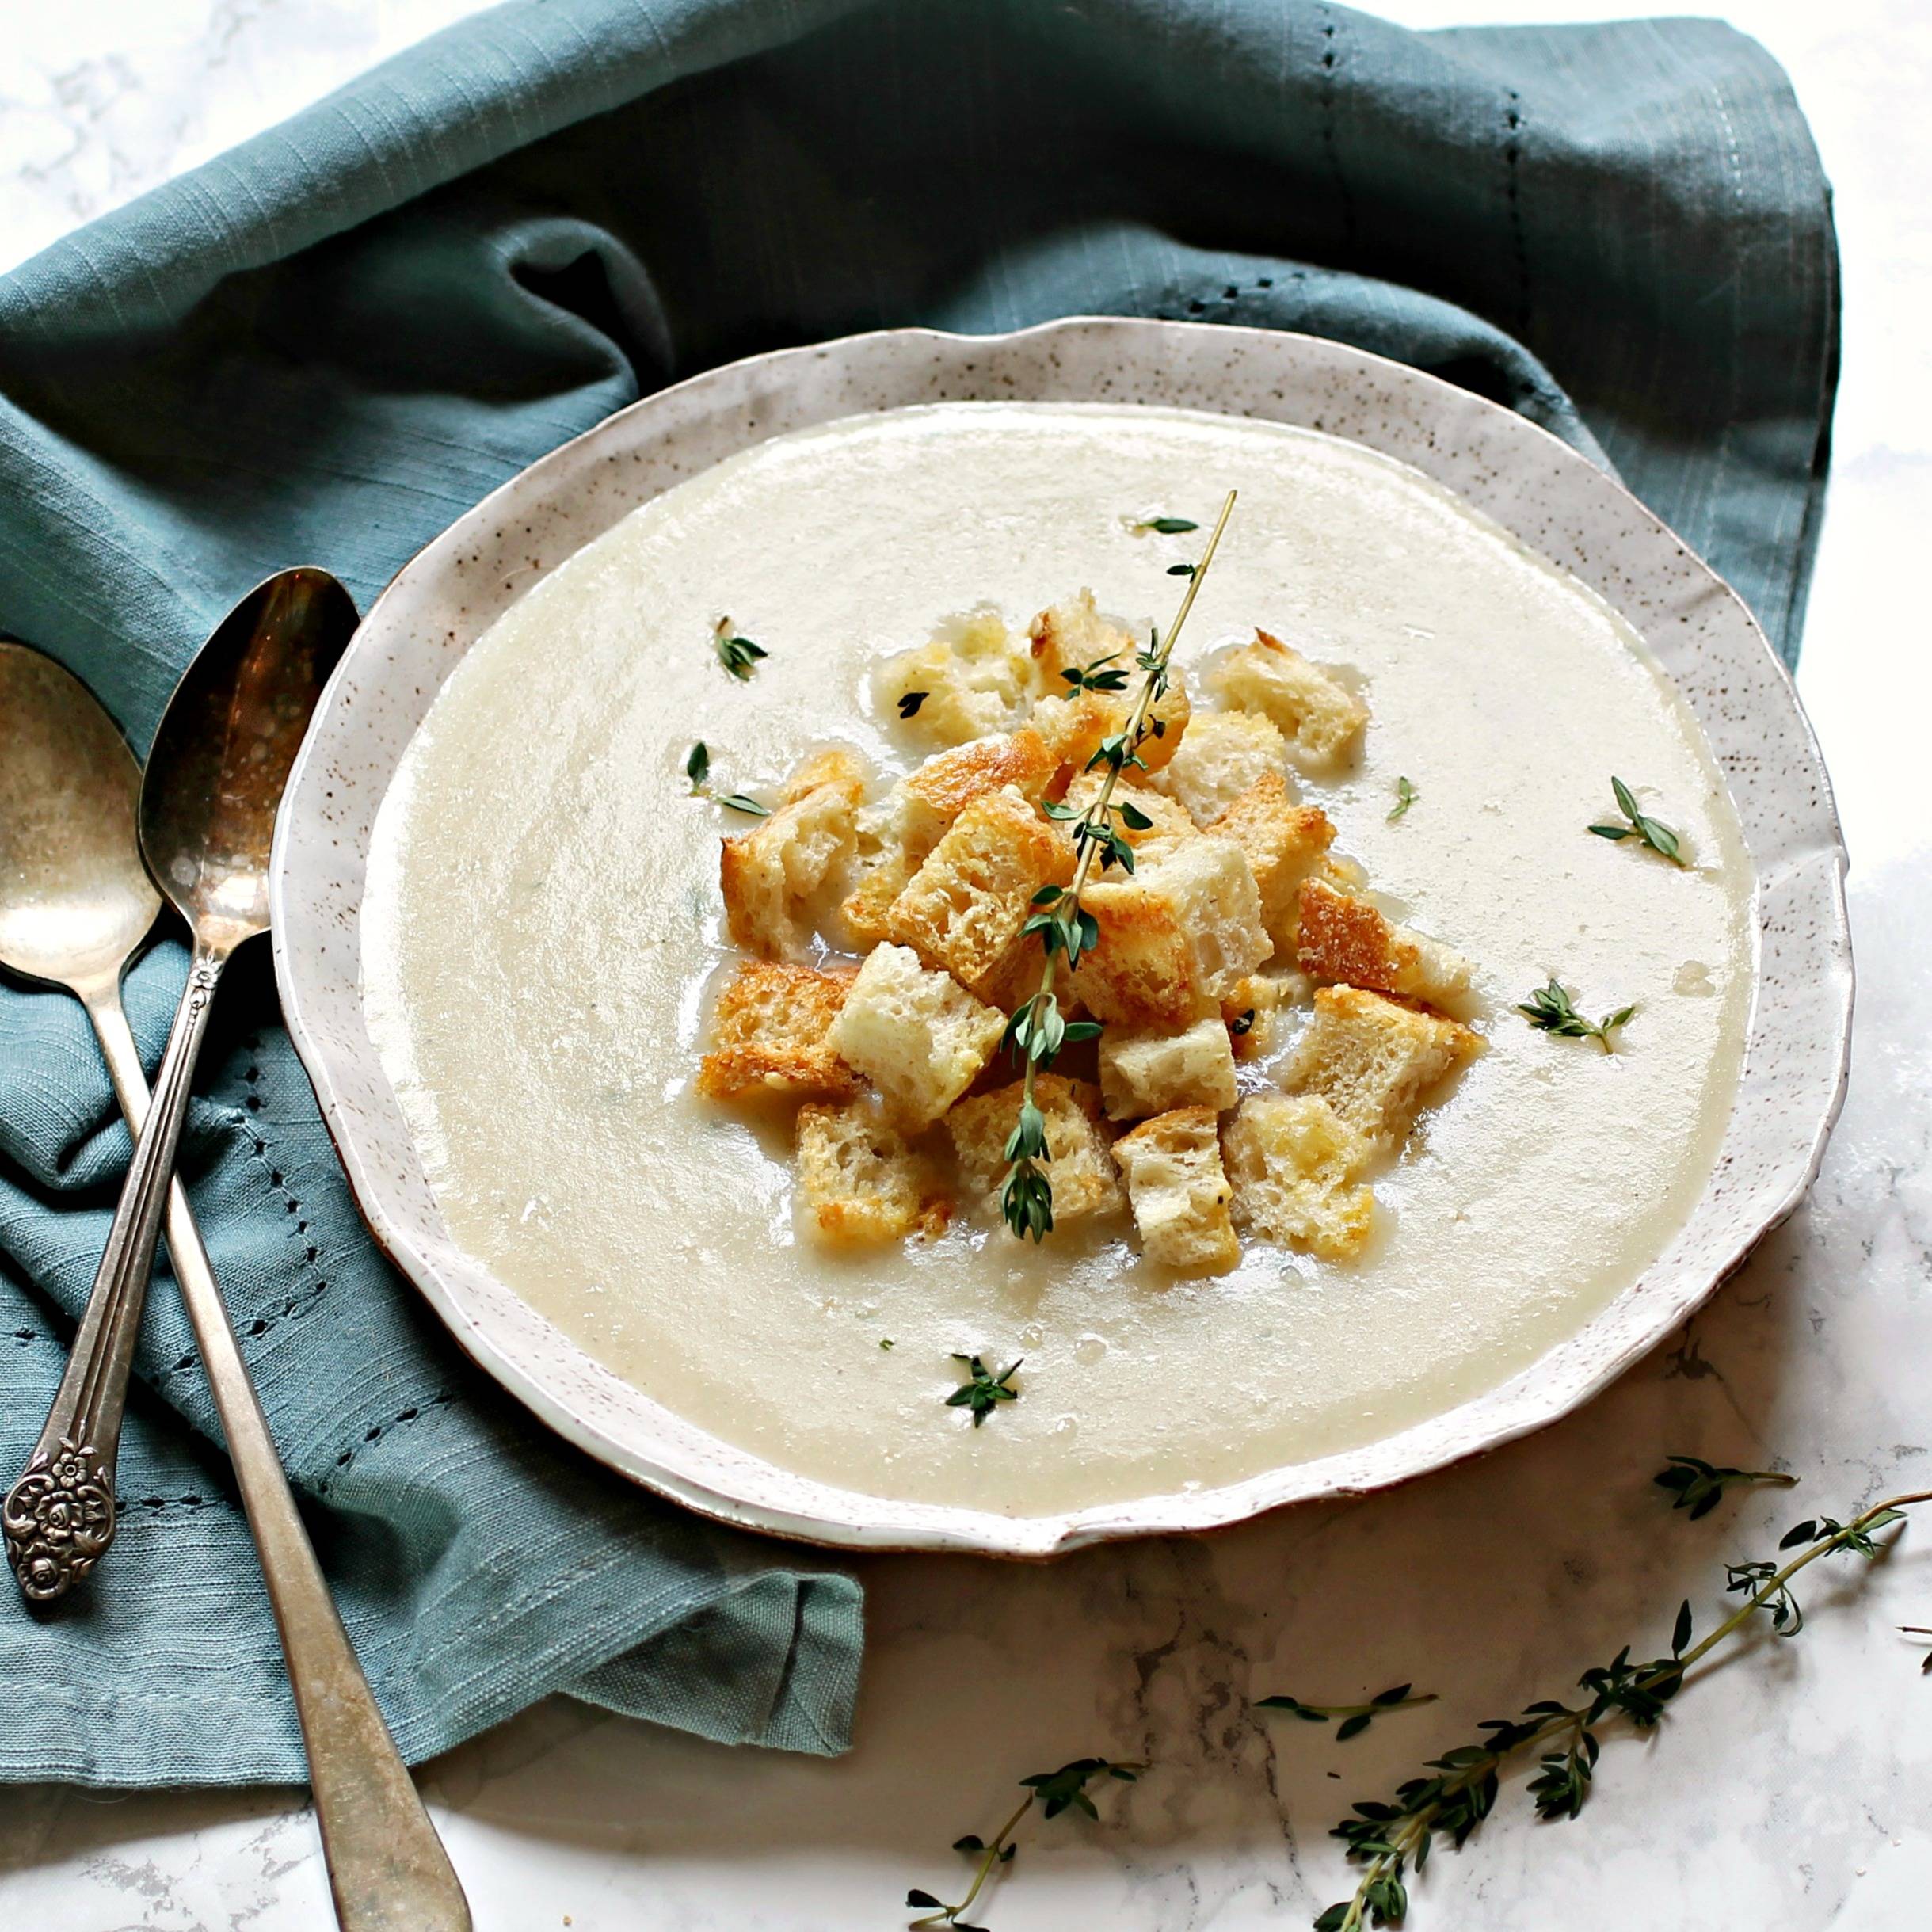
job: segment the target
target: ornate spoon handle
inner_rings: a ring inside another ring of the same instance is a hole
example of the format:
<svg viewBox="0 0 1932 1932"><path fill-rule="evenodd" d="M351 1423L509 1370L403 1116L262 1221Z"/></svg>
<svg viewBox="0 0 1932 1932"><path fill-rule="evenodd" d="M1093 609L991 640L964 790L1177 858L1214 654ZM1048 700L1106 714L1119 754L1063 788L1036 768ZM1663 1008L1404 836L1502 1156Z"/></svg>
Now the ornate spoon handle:
<svg viewBox="0 0 1932 1932"><path fill-rule="evenodd" d="M135 1132L132 1158L81 1325L50 1412L25 1471L7 1495L0 1521L19 1586L29 1601L44 1603L63 1596L91 1569L116 1533L114 1486L117 1450L130 1368L200 1047L227 955L196 951L158 1075L147 1124Z"/></svg>
<svg viewBox="0 0 1932 1932"><path fill-rule="evenodd" d="M387 1730L337 1612L291 1492L184 1192L177 1183L168 1202L167 1234L173 1263L200 1347L276 1621L309 1761L311 1786L338 1920L344 1932L469 1932L471 1919L458 1880ZM145 1077L115 988L88 1003L114 1087L131 1124L143 1119L148 1106Z"/></svg>

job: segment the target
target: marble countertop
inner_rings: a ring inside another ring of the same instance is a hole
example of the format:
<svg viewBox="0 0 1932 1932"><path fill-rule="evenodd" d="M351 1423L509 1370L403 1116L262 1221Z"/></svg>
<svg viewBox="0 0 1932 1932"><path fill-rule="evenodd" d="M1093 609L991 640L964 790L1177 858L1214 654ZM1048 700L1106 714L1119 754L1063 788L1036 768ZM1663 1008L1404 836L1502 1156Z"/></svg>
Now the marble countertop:
<svg viewBox="0 0 1932 1932"><path fill-rule="evenodd" d="M1791 1519L1932 1483L1932 833L1922 764L1932 676L1915 577L1932 522L1932 386L1922 318L1932 307L1932 149L1922 134L1932 73L1932 12L1919 0L1754 0L1730 10L1792 72L1836 187L1847 320L1834 483L1798 681L1832 768L1851 851L1850 901L1861 982L1850 1099L1811 1200L1687 1330L1579 1415L1487 1459L1366 1502L1300 1510L1212 1539L1119 1547L1035 1569L934 1558L867 1560L871 1641L854 1751L834 1762L723 1749L555 1701L426 1766L423 1783L486 1932L715 1927L793 1932L900 1926L909 1884L957 1896L955 1836L997 1827L1019 1774L1091 1752L1156 1761L1144 1781L1102 1795L1103 1822L1042 1824L975 1915L1008 1932L1104 1926L1134 1932L1297 1926L1349 1887L1329 1827L1354 1797L1380 1795L1484 1717L1565 1690L1626 1640L1654 1655L1683 1595L1709 1610L1728 1558L1763 1553ZM1657 1737L1607 1740L1591 1805L1574 1825L1536 1825L1517 1782L1465 1852L1439 1854L1415 1889L1412 1929L1730 1926L1878 1932L1923 1923L1932 1881L1932 1688L1900 1624L1932 1624L1932 1520L1877 1567L1816 1571L1803 1636L1740 1652L1687 1693ZM2 0L10 60L0 67L0 264L262 127L469 6L455 0ZM0 1920L50 1932L291 1932L330 1922L318 1844L298 1792L103 1795L50 1785L0 1794ZM1664 1511L1648 1477L1669 1450L1797 1473L1797 1494L1751 1492L1698 1525ZM1348 1698L1408 1679L1442 1698L1351 1742L1249 1707L1268 1691ZM1409 23L1600 17L1601 0L1386 0L1379 10Z"/></svg>

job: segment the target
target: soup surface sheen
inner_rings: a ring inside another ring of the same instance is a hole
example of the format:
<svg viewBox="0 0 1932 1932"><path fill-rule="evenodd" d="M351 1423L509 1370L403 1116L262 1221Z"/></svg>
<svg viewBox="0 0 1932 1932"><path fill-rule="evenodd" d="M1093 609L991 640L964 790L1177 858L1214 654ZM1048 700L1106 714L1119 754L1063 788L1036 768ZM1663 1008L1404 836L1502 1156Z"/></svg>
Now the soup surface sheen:
<svg viewBox="0 0 1932 1932"><path fill-rule="evenodd" d="M1577 1331L1662 1252L1705 1182L1732 1097L1751 989L1748 867L1732 810L1694 722L1628 626L1594 596L1423 478L1369 451L1312 433L1218 416L1120 406L956 404L855 419L767 442L646 505L538 585L468 651L410 746L378 822L362 929L371 1023L454 1238L602 1362L702 1427L806 1477L893 1498L1034 1515L1229 1482L1389 1435L1486 1391ZM692 1090L711 997L728 958L717 879L718 837L748 824L691 793L684 763L703 739L718 794L768 784L827 741L855 745L889 778L920 757L868 695L878 661L987 602L1014 623L1084 585L1139 632L1168 618L1199 536L1134 534L1137 517L1210 517L1231 486L1240 500L1179 652L1198 702L1202 659L1264 627L1358 680L1373 714L1358 760L1336 784L1305 784L1392 910L1474 959L1488 1048L1377 1183L1378 1237L1359 1261L1332 1265L1254 1244L1237 1273L1190 1282L1151 1279L1119 1224L1024 1247L970 1213L933 1244L832 1255L795 1219L787 1127L700 1101ZM1512 1008L1553 970L1592 1017L1637 1001L1616 1052L1534 1031ZM1684 837L1689 871L1584 829L1613 813L1613 772ZM959 1381L954 1351L1023 1362L1020 1396L977 1429L943 1399ZM711 629L722 614L771 654L743 683L720 668ZM1420 795L1392 825L1398 775Z"/></svg>

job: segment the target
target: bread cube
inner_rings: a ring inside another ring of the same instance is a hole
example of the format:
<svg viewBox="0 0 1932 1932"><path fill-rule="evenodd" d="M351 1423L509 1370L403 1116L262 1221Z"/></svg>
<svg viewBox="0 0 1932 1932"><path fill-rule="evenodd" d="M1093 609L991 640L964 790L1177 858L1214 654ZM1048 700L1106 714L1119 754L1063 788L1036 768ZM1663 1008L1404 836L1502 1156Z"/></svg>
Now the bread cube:
<svg viewBox="0 0 1932 1932"><path fill-rule="evenodd" d="M1282 730L1296 765L1311 774L1331 772L1345 759L1368 721L1369 710L1334 676L1271 634L1257 629L1255 642L1222 660L1210 674L1209 684L1226 703L1265 714Z"/></svg>
<svg viewBox="0 0 1932 1932"><path fill-rule="evenodd" d="M1243 795L1269 775L1282 776L1287 749L1282 734L1268 718L1252 711L1202 711L1191 718L1182 741L1165 767L1148 781L1155 788L1176 799L1198 825L1207 826L1226 813Z"/></svg>
<svg viewBox="0 0 1932 1932"><path fill-rule="evenodd" d="M989 734L1008 730L1020 720L1041 688L1030 637L1014 634L996 610L979 610L942 628L929 642L891 657L878 674L877 693L881 706L897 711L901 699L915 692L924 694L905 726L909 735L935 746L954 746Z"/></svg>
<svg viewBox="0 0 1932 1932"><path fill-rule="evenodd" d="M846 1062L872 1082L901 1119L917 1125L935 1120L959 1098L997 1049L1005 1027L1003 1016L974 997L943 972L928 969L911 949L889 943L878 947L863 962L827 1035L832 1046Z"/></svg>
<svg viewBox="0 0 1932 1932"><path fill-rule="evenodd" d="M1066 884L1074 868L1070 843L1015 787L1008 787L970 804L938 843L889 909L884 924L890 940L915 949L928 964L941 968L981 998L988 999L1031 912L1033 896L1046 882Z"/></svg>
<svg viewBox="0 0 1932 1932"><path fill-rule="evenodd" d="M847 795L855 807L863 791L867 766L856 753L844 747L832 746L806 758L786 779L781 795L782 803L794 803L825 786L836 787Z"/></svg>
<svg viewBox="0 0 1932 1932"><path fill-rule="evenodd" d="M1100 1089L1108 1118L1117 1120L1144 1118L1183 1107L1202 1106L1220 1111L1234 1106L1237 1096L1234 1059L1228 1028L1218 1015L1207 1015L1179 1033L1149 1033L1111 1027L1102 1035L1098 1048Z"/></svg>
<svg viewBox="0 0 1932 1932"><path fill-rule="evenodd" d="M1222 1167L1214 1109L1197 1107L1174 1110L1143 1122L1115 1142L1113 1153L1125 1179L1145 1258L1157 1265L1185 1273L1223 1272L1237 1265L1241 1254L1229 1213L1230 1185Z"/></svg>
<svg viewBox="0 0 1932 1932"><path fill-rule="evenodd" d="M1374 1195L1358 1179L1372 1153L1370 1144L1317 1094L1254 1096L1244 1099L1224 1133L1224 1160L1233 1190L1231 1210L1237 1226L1281 1245L1305 1248L1324 1259L1345 1259L1361 1252L1372 1232Z"/></svg>
<svg viewBox="0 0 1932 1932"><path fill-rule="evenodd" d="M720 875L730 937L744 950L771 958L802 960L808 955L822 899L842 876L855 852L857 783L841 778L818 784L785 802L748 833L724 838L721 844Z"/></svg>
<svg viewBox="0 0 1932 1932"><path fill-rule="evenodd" d="M1115 1211L1123 1205L1121 1187L1111 1159L1107 1131L1099 1125L1100 1096L1092 1084L1041 1072L1035 1077L1035 1101L1045 1118L1048 1159L1044 1170L1052 1190L1054 1218L1057 1226L1090 1215ZM994 1207L1009 1164L1004 1150L1016 1123L1023 1093L1023 1081L960 1101L945 1118L958 1159L970 1187Z"/></svg>
<svg viewBox="0 0 1932 1932"><path fill-rule="evenodd" d="M1252 974L1237 983L1221 999L1221 1016L1229 1033L1233 1057L1238 1061L1259 1057L1271 1050L1282 1007L1306 998L1313 989L1305 975L1297 972Z"/></svg>
<svg viewBox="0 0 1932 1932"><path fill-rule="evenodd" d="M935 1236L947 1225L952 1206L944 1180L932 1159L913 1145L870 1096L836 1107L813 1103L800 1108L796 1125L797 1169L800 1195L821 1237L836 1244L877 1243L913 1235Z"/></svg>
<svg viewBox="0 0 1932 1932"><path fill-rule="evenodd" d="M1317 980L1342 983L1434 1003L1448 1002L1468 992L1473 970L1470 962L1441 943L1393 922L1366 900L1337 890L1324 879L1307 878L1299 888L1300 915L1297 956L1302 968Z"/></svg>
<svg viewBox="0 0 1932 1932"><path fill-rule="evenodd" d="M1214 836L1237 843L1248 859L1260 895L1263 922L1278 958L1287 961L1294 958L1299 924L1301 885L1321 868L1336 834L1333 825L1319 808L1294 804L1284 776L1278 772L1268 772L1239 795L1210 828Z"/></svg>
<svg viewBox="0 0 1932 1932"><path fill-rule="evenodd" d="M1090 589L1038 614L1029 627L1042 695L1031 719L1064 762L1078 771L1084 768L1103 739L1124 730L1144 675L1135 662L1142 646L1130 632L1099 615ZM1149 711L1149 729L1138 753L1147 770L1158 770L1168 762L1186 735L1191 709L1183 679L1176 668L1170 673L1167 689ZM1125 672L1126 686L1116 692L1083 690L1069 684L1062 674L1070 669L1089 669L1103 657L1114 660L1108 668Z"/></svg>
<svg viewBox="0 0 1932 1932"><path fill-rule="evenodd" d="M1102 1020L1144 1031L1176 1031L1216 1009L1221 997L1271 955L1253 876L1239 848L1221 839L1202 836L1179 843L1157 862L1130 876L1114 872L1092 881L1081 898L1099 927L1099 946L1082 958L1073 979L1073 989L1088 1009Z"/></svg>
<svg viewBox="0 0 1932 1932"><path fill-rule="evenodd" d="M817 1094L846 1099L858 1092L858 1077L830 1046L828 1034L855 976L852 970L829 974L790 964L756 960L742 962L718 997L711 1026L714 1049L701 1062L698 1091L709 1098L727 1099L760 1090L780 1094Z"/></svg>
<svg viewBox="0 0 1932 1932"><path fill-rule="evenodd" d="M1344 1123L1379 1148L1397 1148L1407 1137L1428 1091L1483 1050L1481 1037L1447 1017L1399 1003L1377 993L1334 985L1316 991L1313 1016L1285 1073L1284 1084L1290 1092L1318 1095L1326 1100Z"/></svg>

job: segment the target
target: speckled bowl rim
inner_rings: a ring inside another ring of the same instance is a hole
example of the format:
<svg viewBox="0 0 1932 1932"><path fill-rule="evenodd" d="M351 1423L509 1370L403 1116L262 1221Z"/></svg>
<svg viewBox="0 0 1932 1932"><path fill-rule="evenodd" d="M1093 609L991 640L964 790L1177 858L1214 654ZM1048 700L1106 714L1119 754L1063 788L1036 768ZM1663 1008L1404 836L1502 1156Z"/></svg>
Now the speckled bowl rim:
<svg viewBox="0 0 1932 1932"><path fill-rule="evenodd" d="M600 1460L699 1512L759 1531L850 1548L936 1549L1035 1558L1132 1535L1206 1531L1292 1503L1373 1492L1492 1448L1553 1421L1597 1393L1686 1320L1802 1198L1844 1096L1854 981L1842 891L1846 855L1824 767L1789 676L1736 593L1614 478L1526 419L1407 366L1323 338L1206 324L1083 317L989 337L895 330L769 353L710 372L625 409L513 477L409 562L370 611L324 694L280 808L270 882L276 974L288 1025L369 1227L472 1357L553 1428ZM1391 1437L1228 1485L1028 1518L876 1497L812 1481L704 1433L601 1366L450 1240L362 1017L359 916L370 827L406 742L469 643L532 585L638 504L728 455L793 428L939 399L1124 402L1211 410L1324 429L1406 462L1448 486L1622 610L1670 670L1710 740L1739 811L1754 867L1758 977L1740 1087L1711 1179L1666 1253L1584 1328L1496 1388Z"/></svg>

